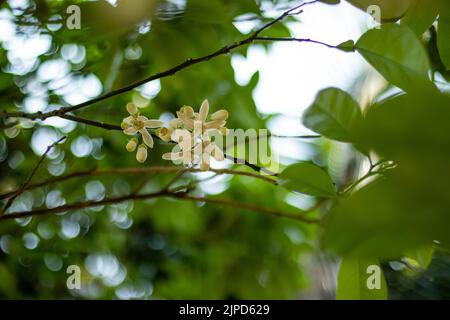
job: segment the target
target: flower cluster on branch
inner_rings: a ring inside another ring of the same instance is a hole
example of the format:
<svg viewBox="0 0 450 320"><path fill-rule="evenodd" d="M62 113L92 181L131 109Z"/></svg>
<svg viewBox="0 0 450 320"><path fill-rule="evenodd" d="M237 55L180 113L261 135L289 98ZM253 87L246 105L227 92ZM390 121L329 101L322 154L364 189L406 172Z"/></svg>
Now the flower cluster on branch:
<svg viewBox="0 0 450 320"><path fill-rule="evenodd" d="M155 134L162 140L166 142L172 141L177 144L172 151L163 155L162 159L180 163L187 167L193 167L198 165L200 169L205 171L210 169L210 161L211 157L218 161L223 161L225 157L223 150L216 142L217 138L227 135L229 131L225 126L229 115L227 110L221 109L209 115L209 102L205 99L197 113L191 106L183 106L176 113L177 117L171 120L168 127L163 127L163 123L158 120L151 120L139 114L137 107L131 103L127 104L127 109L130 115L122 121L122 128L125 134L130 135L141 134L144 143L140 144L138 138L134 137L129 141L126 147L129 152L133 152L137 147L138 149L136 156L137 161L143 163L147 158L147 147L152 148L154 143L151 135L147 129L156 129Z"/></svg>

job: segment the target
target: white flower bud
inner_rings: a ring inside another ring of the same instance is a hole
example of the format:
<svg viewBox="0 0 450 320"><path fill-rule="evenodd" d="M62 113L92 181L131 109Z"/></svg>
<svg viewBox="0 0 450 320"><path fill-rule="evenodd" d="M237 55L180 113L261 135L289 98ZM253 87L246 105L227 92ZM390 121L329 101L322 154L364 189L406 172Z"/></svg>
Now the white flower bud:
<svg viewBox="0 0 450 320"><path fill-rule="evenodd" d="M146 161L148 153L147 152L147 147L143 144L141 144L138 149L137 153L136 154L136 158L139 163L144 163Z"/></svg>
<svg viewBox="0 0 450 320"><path fill-rule="evenodd" d="M136 149L138 142L139 141L135 138L134 138L130 140L129 141L126 146L126 148L128 152L132 152Z"/></svg>

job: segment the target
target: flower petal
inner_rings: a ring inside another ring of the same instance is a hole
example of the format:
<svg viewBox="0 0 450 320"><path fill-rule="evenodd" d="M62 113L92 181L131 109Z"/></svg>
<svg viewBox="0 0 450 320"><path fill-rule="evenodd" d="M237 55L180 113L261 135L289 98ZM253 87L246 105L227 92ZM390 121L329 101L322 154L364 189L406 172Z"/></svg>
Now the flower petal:
<svg viewBox="0 0 450 320"><path fill-rule="evenodd" d="M127 123L132 124L132 122L135 118L135 116L131 116L131 115L127 117L122 120Z"/></svg>
<svg viewBox="0 0 450 320"><path fill-rule="evenodd" d="M181 128L183 124L183 120L179 118L175 118L170 121L170 126L173 128L177 129Z"/></svg>
<svg viewBox="0 0 450 320"><path fill-rule="evenodd" d="M185 128L189 130L193 130L194 126L194 120L192 119L184 119L183 122Z"/></svg>
<svg viewBox="0 0 450 320"><path fill-rule="evenodd" d="M132 127L129 127L122 131L127 135L133 135L137 133L138 131L135 127L131 126Z"/></svg>
<svg viewBox="0 0 450 320"><path fill-rule="evenodd" d="M219 127L219 132L223 135L225 136L229 134L229 129L225 127L221 127L220 129Z"/></svg>
<svg viewBox="0 0 450 320"><path fill-rule="evenodd" d="M141 134L143 138L144 143L148 146L148 147L153 148L154 142L152 137L150 133L144 128L139 131Z"/></svg>
<svg viewBox="0 0 450 320"><path fill-rule="evenodd" d="M192 136L190 132L188 130L182 129L177 129L172 132L171 137L172 140L178 143L183 143L181 142L192 140Z"/></svg>
<svg viewBox="0 0 450 320"><path fill-rule="evenodd" d="M164 127L160 129L157 132L158 137L165 142L169 142L171 138L172 129L169 129Z"/></svg>
<svg viewBox="0 0 450 320"><path fill-rule="evenodd" d="M227 110L221 109L223 110L219 110L212 114L210 118L212 119L210 120L227 120L229 115Z"/></svg>
<svg viewBox="0 0 450 320"><path fill-rule="evenodd" d="M136 115L138 113L138 109L136 105L134 103L130 102L131 103L128 103L126 107L128 112L132 115Z"/></svg>
<svg viewBox="0 0 450 320"><path fill-rule="evenodd" d="M128 128L133 126L133 122L134 118L133 116L129 116L123 119L121 124L121 128L124 130Z"/></svg>
<svg viewBox="0 0 450 320"><path fill-rule="evenodd" d="M191 118L194 116L194 111L192 107L190 106L183 106L180 110L186 117Z"/></svg>
<svg viewBox="0 0 450 320"><path fill-rule="evenodd" d="M226 124L226 121L222 120L216 120L212 121L205 123L205 130L214 129L218 129L222 127Z"/></svg>
<svg viewBox="0 0 450 320"><path fill-rule="evenodd" d="M209 104L208 100L204 100L200 108L199 113L198 120L205 122L209 111Z"/></svg>
<svg viewBox="0 0 450 320"><path fill-rule="evenodd" d="M156 120L145 120L144 122L144 126L151 129L158 128L162 127L164 123L162 121Z"/></svg>

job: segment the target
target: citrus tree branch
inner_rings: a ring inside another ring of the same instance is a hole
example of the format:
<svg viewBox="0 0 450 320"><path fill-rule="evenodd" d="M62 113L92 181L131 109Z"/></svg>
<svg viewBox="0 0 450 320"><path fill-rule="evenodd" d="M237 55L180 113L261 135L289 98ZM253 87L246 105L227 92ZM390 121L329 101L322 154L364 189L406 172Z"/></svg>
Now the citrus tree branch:
<svg viewBox="0 0 450 320"><path fill-rule="evenodd" d="M108 130L111 130L122 131L122 128L118 125L110 124L102 122L100 122L88 119L69 114L64 114L60 116L60 117L68 120L96 127Z"/></svg>
<svg viewBox="0 0 450 320"><path fill-rule="evenodd" d="M97 127L108 130L113 130L120 131L124 130L120 126L96 121L79 117L80 116L76 116L66 114L59 117L73 121L91 126ZM224 147L223 150L227 159L232 161L236 164L241 164L251 168L256 171L275 176L278 174L263 167L253 164L246 160L237 158L226 153L230 147L234 147L234 143L233 145ZM322 137L319 135L300 135L296 136L280 135L269 133L269 134L262 136L257 137L257 139L267 137L289 139L316 139ZM154 138L161 141L160 137L152 133L151 133Z"/></svg>
<svg viewBox="0 0 450 320"><path fill-rule="evenodd" d="M224 199L219 199L203 197L195 197L191 196L186 193L177 193L166 190L163 190L158 192L142 194L132 194L124 196L108 198L100 201L87 201L58 206L53 208L46 208L31 210L33 211L16 212L0 216L0 221L39 216L62 213L73 210L86 209L106 205L121 203L125 201L136 200L144 200L148 199L168 197L176 199L210 203L238 208L262 213L278 217L282 217L304 222L310 224L316 224L320 222L319 220L308 218L304 216L310 211L305 211L301 214L297 214L280 211L252 204L245 203Z"/></svg>
<svg viewBox="0 0 450 320"><path fill-rule="evenodd" d="M63 182L73 179L89 176L90 177L99 176L133 174L135 175L147 173L172 173L176 172L185 173L194 173L205 172L195 168L183 168L172 166L155 166L151 167L134 167L130 168L92 169L81 171L73 172L63 176L52 178L32 184L26 184L17 190L11 192L0 194L0 200L3 200L12 197L20 191L22 192ZM212 172L219 175L230 175L245 176L254 178L274 185L278 184L276 180L272 178L251 172L227 169L211 169L207 172Z"/></svg>
<svg viewBox="0 0 450 320"><path fill-rule="evenodd" d="M338 49L338 46L328 44L324 42L311 39L307 38L297 38L291 37L293 38L287 37L288 38L282 37L258 37L253 40L257 41L261 41L280 42L294 42L307 43L311 43L321 45L331 49Z"/></svg>
<svg viewBox="0 0 450 320"><path fill-rule="evenodd" d="M101 122L84 118L70 114L65 114L59 117L90 126L92 126L108 130L123 131L123 129L118 125ZM262 138L266 137L269 138L292 139L317 139L323 137L320 135L282 135L273 133L269 133L265 135L261 135L257 138ZM155 139L160 139L157 135L152 135Z"/></svg>
<svg viewBox="0 0 450 320"><path fill-rule="evenodd" d="M191 196L185 193L172 193L168 195L174 198L193 201L198 202L202 202L215 204L233 207L263 213L274 216L287 218L301 221L306 223L315 224L320 222L320 220L305 217L306 214L311 211L303 211L302 214L298 214L280 211L269 208L259 206L254 204L244 203L232 200L227 199L223 199L203 197L199 197ZM314 206L313 210L317 209Z"/></svg>

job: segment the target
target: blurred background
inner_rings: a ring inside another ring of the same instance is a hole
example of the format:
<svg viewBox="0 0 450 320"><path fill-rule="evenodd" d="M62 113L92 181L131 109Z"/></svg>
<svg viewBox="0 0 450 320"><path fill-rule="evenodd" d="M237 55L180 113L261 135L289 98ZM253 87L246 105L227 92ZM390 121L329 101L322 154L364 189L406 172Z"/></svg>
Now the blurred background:
<svg viewBox="0 0 450 320"><path fill-rule="evenodd" d="M57 215L0 222L0 298L175 299L333 299L335 295L338 260L318 249L317 227L244 210L168 199L156 199L123 203L73 211ZM247 37L251 32L302 1L260 0L190 0L56 1L0 0L0 106L2 111L44 112L83 102L176 65L189 58L199 57ZM282 42L252 44L206 62L195 65L166 78L150 82L136 89L81 110L76 114L84 118L118 125L127 114L125 106L130 100L139 106L142 114L168 122L182 105L192 105L196 110L206 97L214 111L225 107L230 113L228 128L264 128L281 135L313 134L301 124L300 117L320 90L332 86L347 90L365 107L387 88L387 83L356 53L346 53L310 43ZM132 153L125 152L127 137L119 131L110 131L58 118L32 122L23 120L0 133L0 194L19 188L50 143L67 134L68 140L53 149L34 179L38 181L80 170L140 166ZM15 200L8 212L24 211L43 206L50 208L67 203L124 195L137 188L149 192L164 186L173 176L165 174L134 176L85 177L28 191ZM264 36L309 38L335 45L350 39L357 40L373 23L370 17L346 2L334 6L318 3L305 7L303 14L288 18L263 32ZM185 175L179 182L208 178L195 189L197 195L220 196L292 212L315 205L315 198L291 193L248 177L219 176L204 173ZM300 160L310 160L327 167L336 183L342 186L358 175L367 165L351 145L323 140L280 139L272 139L271 150L279 155L282 167ZM391 298L450 298L449 257L443 254L435 256L427 272L419 272L400 262L384 265ZM81 10L81 30L69 30L66 25L67 6L77 4ZM66 268L77 264L81 269L81 290L68 290ZM169 146L157 142L145 165L166 165L160 155L170 150ZM232 168L233 163L215 163L214 168Z"/></svg>

